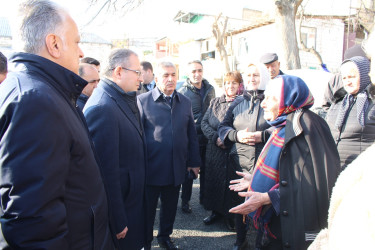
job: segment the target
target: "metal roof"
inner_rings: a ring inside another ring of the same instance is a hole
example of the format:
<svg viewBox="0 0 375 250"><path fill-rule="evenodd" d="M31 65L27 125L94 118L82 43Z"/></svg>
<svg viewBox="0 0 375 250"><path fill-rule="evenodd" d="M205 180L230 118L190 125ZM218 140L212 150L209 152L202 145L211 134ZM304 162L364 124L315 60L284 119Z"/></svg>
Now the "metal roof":
<svg viewBox="0 0 375 250"><path fill-rule="evenodd" d="M105 44L112 45L112 43L99 36L95 34L86 32L82 32L81 35L81 43L90 43L101 44Z"/></svg>

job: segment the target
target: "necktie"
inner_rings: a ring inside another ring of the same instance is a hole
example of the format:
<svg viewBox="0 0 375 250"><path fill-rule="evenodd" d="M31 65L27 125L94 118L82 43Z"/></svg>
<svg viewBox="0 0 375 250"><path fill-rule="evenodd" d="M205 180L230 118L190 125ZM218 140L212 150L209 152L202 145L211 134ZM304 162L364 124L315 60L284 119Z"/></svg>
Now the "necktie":
<svg viewBox="0 0 375 250"><path fill-rule="evenodd" d="M165 99L167 104L171 107L172 105L171 104L171 100L172 100L170 96L166 96Z"/></svg>

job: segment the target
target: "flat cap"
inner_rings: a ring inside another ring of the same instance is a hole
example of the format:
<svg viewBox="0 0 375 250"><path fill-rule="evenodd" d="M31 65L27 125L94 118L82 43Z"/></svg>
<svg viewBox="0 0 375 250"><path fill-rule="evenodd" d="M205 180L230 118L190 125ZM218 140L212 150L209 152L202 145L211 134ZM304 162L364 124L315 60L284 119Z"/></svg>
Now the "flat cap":
<svg viewBox="0 0 375 250"><path fill-rule="evenodd" d="M264 54L264 55L260 57L260 62L264 64L268 64L273 62L279 59L278 58L278 57L276 53L268 53Z"/></svg>

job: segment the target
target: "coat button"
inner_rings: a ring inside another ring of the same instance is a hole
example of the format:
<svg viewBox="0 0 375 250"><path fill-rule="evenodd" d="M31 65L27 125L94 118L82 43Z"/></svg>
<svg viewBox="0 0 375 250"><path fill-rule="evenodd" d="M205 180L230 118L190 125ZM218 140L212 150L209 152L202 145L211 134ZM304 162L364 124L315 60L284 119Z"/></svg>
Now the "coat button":
<svg viewBox="0 0 375 250"><path fill-rule="evenodd" d="M281 185L283 186L287 186L288 182L286 181L281 181Z"/></svg>
<svg viewBox="0 0 375 250"><path fill-rule="evenodd" d="M283 245L287 248L290 248L291 247L289 242L287 242Z"/></svg>
<svg viewBox="0 0 375 250"><path fill-rule="evenodd" d="M286 211L284 211L281 213L285 216L288 216L288 211L284 210Z"/></svg>

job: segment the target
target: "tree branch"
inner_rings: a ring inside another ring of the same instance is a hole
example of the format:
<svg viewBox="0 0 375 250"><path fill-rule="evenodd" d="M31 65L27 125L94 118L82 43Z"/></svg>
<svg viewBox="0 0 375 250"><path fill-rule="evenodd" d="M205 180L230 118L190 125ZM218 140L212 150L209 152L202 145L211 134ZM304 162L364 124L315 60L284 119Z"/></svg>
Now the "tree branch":
<svg viewBox="0 0 375 250"><path fill-rule="evenodd" d="M302 52L303 51L311 53L316 56L318 60L320 65L324 64L323 63L322 57L321 57L320 53L317 52L313 47L309 48L308 49L302 40L302 32L301 32L303 16L304 16L304 11L302 7L301 9L300 15L299 28L299 39Z"/></svg>
<svg viewBox="0 0 375 250"><path fill-rule="evenodd" d="M111 3L111 0L107 0L102 6L96 14L82 27L84 27L90 24L102 11L106 5ZM92 1L91 3L93 3Z"/></svg>

